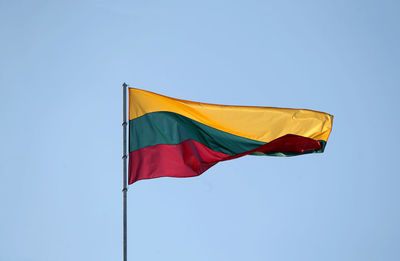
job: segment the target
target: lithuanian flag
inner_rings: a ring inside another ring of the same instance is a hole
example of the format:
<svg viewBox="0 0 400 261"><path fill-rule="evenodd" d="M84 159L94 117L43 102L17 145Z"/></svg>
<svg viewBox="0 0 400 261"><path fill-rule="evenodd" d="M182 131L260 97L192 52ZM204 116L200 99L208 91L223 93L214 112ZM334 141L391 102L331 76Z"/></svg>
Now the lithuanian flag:
<svg viewBox="0 0 400 261"><path fill-rule="evenodd" d="M191 177L199 175L218 162L232 159L247 155L291 156L311 153L318 153L323 152L332 128L333 116L326 113L310 110L267 107L217 105L177 99L134 88L129 88L129 185L139 180L161 177Z"/></svg>

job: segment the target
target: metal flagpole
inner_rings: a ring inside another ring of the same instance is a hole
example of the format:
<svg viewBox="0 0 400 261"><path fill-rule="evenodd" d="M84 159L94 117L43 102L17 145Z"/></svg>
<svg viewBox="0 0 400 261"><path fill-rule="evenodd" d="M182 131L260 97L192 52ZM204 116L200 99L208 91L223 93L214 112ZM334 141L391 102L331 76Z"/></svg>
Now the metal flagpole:
<svg viewBox="0 0 400 261"><path fill-rule="evenodd" d="M122 191L123 195L123 261L127 261L127 193L128 189L127 178L127 156L128 158L127 151L127 107L126 102L127 84L123 82L122 88L123 86L123 121L122 125L123 129L123 157L122 155L123 163L123 187Z"/></svg>

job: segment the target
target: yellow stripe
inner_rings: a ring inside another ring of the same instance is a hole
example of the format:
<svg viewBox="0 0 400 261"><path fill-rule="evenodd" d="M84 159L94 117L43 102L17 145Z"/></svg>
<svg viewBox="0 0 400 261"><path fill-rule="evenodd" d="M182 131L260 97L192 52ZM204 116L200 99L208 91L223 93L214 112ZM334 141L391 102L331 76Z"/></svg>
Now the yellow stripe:
<svg viewBox="0 0 400 261"><path fill-rule="evenodd" d="M314 139L327 141L332 128L332 124L333 116L326 113L302 109L294 109L267 107L219 105L195 102L172 98L146 91L134 88L129 88L129 119L131 120L148 113L160 111L167 111L177 113L222 131L243 137L264 142L269 142L287 134L293 134Z"/></svg>

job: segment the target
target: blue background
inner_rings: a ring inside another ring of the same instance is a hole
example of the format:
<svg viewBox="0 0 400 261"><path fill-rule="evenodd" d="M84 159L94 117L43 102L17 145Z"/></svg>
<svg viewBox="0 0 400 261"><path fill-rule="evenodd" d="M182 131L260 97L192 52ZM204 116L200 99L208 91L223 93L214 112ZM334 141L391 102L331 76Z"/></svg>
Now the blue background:
<svg viewBox="0 0 400 261"><path fill-rule="evenodd" d="M216 165L200 177L184 179L164 178L138 182L128 188L129 260L220 260L241 261L245 260L308 261L400 260L399 147L398 134L400 129L398 105L400 77L400 2L387 0L281 1L105 1L10 1L2 0L0 4L0 113L1 118L0 139L0 260L12 261L17 260L121 260L122 182L122 131L121 127L122 83L178 98L211 103L302 108L324 111L334 115L334 127L325 153L290 158L246 157Z"/></svg>

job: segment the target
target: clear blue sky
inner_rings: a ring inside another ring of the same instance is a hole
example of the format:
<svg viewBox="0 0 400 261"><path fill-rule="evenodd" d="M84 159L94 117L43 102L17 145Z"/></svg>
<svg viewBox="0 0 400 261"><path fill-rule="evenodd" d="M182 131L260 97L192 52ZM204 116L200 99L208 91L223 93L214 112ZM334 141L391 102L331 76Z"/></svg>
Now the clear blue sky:
<svg viewBox="0 0 400 261"><path fill-rule="evenodd" d="M178 98L212 103L303 108L324 111L334 115L334 128L324 154L316 154L290 158L246 157L216 165L200 177L184 179L164 178L139 182L130 187L128 203L129 260L170 261L244 260L309 261L400 260L399 148L400 46L400 5L398 1L380 0L299 1L291 0L267 1L105 1L4 1L0 2L0 114L2 118L0 132L0 260L21 261L121 260L121 222L122 218L121 179L121 109L122 83Z"/></svg>

